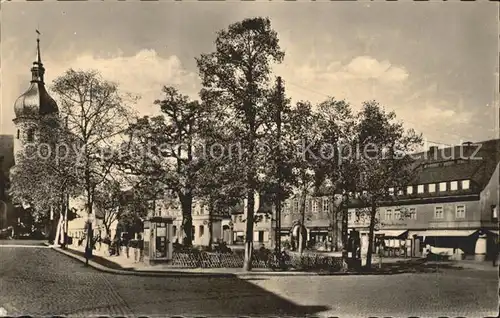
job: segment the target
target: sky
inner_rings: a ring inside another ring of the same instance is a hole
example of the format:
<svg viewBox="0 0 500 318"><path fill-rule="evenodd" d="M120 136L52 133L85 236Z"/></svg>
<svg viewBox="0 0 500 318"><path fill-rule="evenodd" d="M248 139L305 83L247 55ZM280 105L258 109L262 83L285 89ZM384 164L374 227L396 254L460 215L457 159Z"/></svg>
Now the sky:
<svg viewBox="0 0 500 318"><path fill-rule="evenodd" d="M186 2L40 2L2 2L1 83L0 134L14 134L13 107L16 98L28 88L31 77L30 68L35 56L37 28L41 31L42 60L46 69L45 80L49 88L53 80L70 68L99 70L104 78L118 83L122 91L140 95L141 99L134 107L142 115L159 114L153 101L161 97L161 86L174 86L193 99L198 98L199 78L194 58L213 51L216 32L239 20L257 16L268 16L278 34L285 57L283 64L273 66L274 74L283 78L287 94L293 101L308 100L316 104L330 97L348 100L358 110L363 101L376 99L388 110L395 111L398 119L423 134L428 143L456 144L465 141L480 141L497 137L495 108L498 88L498 4L493 2L471 3L438 2L434 3L394 2Z"/></svg>

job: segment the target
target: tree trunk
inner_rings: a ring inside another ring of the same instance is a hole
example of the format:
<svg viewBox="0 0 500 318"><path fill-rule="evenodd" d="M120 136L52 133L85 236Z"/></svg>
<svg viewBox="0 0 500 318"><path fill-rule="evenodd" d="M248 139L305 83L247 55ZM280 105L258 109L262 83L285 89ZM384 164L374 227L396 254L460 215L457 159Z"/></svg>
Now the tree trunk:
<svg viewBox="0 0 500 318"><path fill-rule="evenodd" d="M305 214L306 210L307 192L307 188L305 185L302 190L301 196L300 201L301 199L300 210L300 225L298 233L299 237L298 238L298 249L299 255L302 255L305 245L307 238L306 239L307 231L306 229L305 231Z"/></svg>
<svg viewBox="0 0 500 318"><path fill-rule="evenodd" d="M373 246L374 238L373 240L374 234L375 220L377 208L375 203L372 202L372 204L370 214L369 235L368 240L369 238L367 256L366 264L366 268L369 269L371 268L372 258L372 254Z"/></svg>
<svg viewBox="0 0 500 318"><path fill-rule="evenodd" d="M209 234L208 243L208 249L211 250L212 250L213 240L213 221L212 219L214 207L212 203L212 201L210 201L209 206L208 225L208 236Z"/></svg>
<svg viewBox="0 0 500 318"><path fill-rule="evenodd" d="M342 257L343 269L346 270L348 266L347 262L348 256L347 245L348 247L348 205L349 199L346 195L345 202L344 200L341 204L341 214L342 224L341 228L342 244Z"/></svg>
<svg viewBox="0 0 500 318"><path fill-rule="evenodd" d="M181 201L182 215L183 216L182 225L185 236L183 241L183 245L192 246L193 236L192 225L193 227L192 216L192 203L193 199L191 193L179 195L180 201Z"/></svg>
<svg viewBox="0 0 500 318"><path fill-rule="evenodd" d="M252 186L251 188L247 193L247 211L246 224L245 247L245 255L243 267L244 271L251 271L252 267L253 251L253 235L255 200L255 192Z"/></svg>

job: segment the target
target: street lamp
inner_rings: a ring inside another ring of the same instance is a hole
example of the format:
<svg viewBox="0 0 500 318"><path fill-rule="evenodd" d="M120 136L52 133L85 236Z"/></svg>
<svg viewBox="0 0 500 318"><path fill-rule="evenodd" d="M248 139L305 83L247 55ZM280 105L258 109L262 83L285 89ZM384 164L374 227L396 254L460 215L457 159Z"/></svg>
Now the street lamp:
<svg viewBox="0 0 500 318"><path fill-rule="evenodd" d="M87 235L85 253L86 264L84 265L88 266L88 262L89 260L92 256L92 251L93 247L92 244L93 236L93 232L92 225L94 221L94 215L92 214L88 214L87 221Z"/></svg>

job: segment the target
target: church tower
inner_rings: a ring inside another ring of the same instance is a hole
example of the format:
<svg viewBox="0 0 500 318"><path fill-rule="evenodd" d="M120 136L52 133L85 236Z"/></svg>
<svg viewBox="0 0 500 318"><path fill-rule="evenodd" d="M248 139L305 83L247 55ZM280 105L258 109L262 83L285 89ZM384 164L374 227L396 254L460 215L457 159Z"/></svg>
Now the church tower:
<svg viewBox="0 0 500 318"><path fill-rule="evenodd" d="M44 81L45 69L42 62L40 48L40 38L37 36L36 58L32 66L31 71L32 77L29 88L15 101L14 107L15 117L13 121L16 127L16 134L14 137L14 152L17 158L26 145L36 143L45 142L49 136L47 135L53 128L57 128L59 124L59 110L56 102L47 92ZM37 31L38 35L41 34Z"/></svg>

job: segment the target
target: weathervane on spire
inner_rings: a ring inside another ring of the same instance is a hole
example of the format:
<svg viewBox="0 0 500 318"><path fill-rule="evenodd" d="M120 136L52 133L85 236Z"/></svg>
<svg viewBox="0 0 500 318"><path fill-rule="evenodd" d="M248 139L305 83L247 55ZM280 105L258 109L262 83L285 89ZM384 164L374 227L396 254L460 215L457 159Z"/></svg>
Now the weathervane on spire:
<svg viewBox="0 0 500 318"><path fill-rule="evenodd" d="M37 62L41 64L41 60L40 47L40 36L41 34L39 30L37 29L36 28L37 38Z"/></svg>

